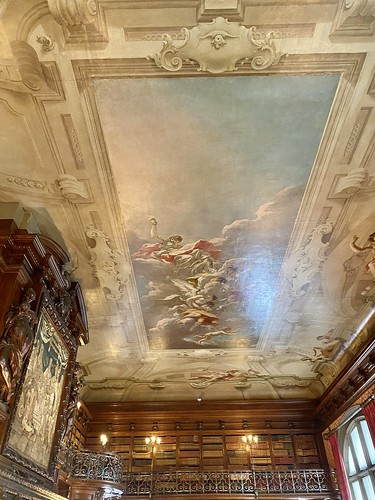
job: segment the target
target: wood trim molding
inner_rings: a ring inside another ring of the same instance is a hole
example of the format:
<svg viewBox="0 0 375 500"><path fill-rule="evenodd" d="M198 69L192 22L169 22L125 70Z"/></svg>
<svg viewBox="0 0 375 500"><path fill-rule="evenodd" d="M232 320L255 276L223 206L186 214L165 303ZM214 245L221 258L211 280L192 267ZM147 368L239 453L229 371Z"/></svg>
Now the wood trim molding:
<svg viewBox="0 0 375 500"><path fill-rule="evenodd" d="M323 429L327 427L341 415L367 390L375 383L375 333L372 337L362 349L357 357L346 369L332 386L321 397L316 408L316 415L320 422Z"/></svg>

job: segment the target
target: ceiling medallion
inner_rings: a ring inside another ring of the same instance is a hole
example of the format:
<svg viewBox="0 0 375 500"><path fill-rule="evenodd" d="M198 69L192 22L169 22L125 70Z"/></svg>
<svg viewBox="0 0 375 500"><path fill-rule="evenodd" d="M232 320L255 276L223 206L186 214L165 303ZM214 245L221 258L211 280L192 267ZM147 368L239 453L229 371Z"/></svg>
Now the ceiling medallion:
<svg viewBox="0 0 375 500"><path fill-rule="evenodd" d="M169 34L163 34L163 47L160 53L150 56L155 62L158 67L171 71L177 71L181 68L184 61L199 63L198 71L207 71L211 73L219 73L236 70L236 63L244 64L249 61L253 70L263 70L278 62L283 54L278 52L272 39L273 31L264 36L253 27L249 28L242 26L237 22L230 22L222 17L218 17L209 23L201 23L191 29L181 28L185 39L181 46L176 46Z"/></svg>

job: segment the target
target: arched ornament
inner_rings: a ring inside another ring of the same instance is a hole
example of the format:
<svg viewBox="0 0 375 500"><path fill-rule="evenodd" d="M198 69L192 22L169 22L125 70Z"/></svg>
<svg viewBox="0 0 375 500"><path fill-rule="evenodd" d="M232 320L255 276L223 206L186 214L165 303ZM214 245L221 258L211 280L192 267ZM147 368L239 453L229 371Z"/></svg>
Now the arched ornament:
<svg viewBox="0 0 375 500"><path fill-rule="evenodd" d="M230 22L222 17L218 17L209 23L201 23L192 29L182 28L185 39L182 45L177 46L168 34L163 35L163 47L160 53L150 56L155 62L158 67L171 71L176 71L180 70L184 61L199 63L198 71L207 71L214 74L237 70L236 63L243 64L249 62L254 70L263 70L278 62L283 54L278 52L272 39L273 31L264 36L253 27L249 28L242 26L237 22Z"/></svg>

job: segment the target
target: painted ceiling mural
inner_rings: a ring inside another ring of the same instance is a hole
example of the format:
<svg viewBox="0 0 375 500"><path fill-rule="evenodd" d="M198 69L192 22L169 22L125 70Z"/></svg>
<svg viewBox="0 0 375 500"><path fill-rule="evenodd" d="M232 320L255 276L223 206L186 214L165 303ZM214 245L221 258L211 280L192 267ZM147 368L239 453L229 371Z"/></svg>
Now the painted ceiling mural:
<svg viewBox="0 0 375 500"><path fill-rule="evenodd" d="M276 2L215 2L203 1L180 4L167 0L159 5L105 2L89 16L66 11L66 1L40 11L37 0L17 2L9 0L1 13L0 49L5 66L0 83L2 169L0 173L0 203L19 203L36 225L29 226L62 245L71 258L72 279L82 283L88 315L91 342L78 350L86 384L82 394L85 401L113 401L196 400L198 395L209 400L319 398L366 343L375 323L374 246L375 141L373 51L374 16L344 2Z"/></svg>
<svg viewBox="0 0 375 500"><path fill-rule="evenodd" d="M256 348L266 319L273 306L281 267L338 82L337 75L309 76L135 79L98 82L96 91L102 123L119 192L128 240L150 349Z"/></svg>

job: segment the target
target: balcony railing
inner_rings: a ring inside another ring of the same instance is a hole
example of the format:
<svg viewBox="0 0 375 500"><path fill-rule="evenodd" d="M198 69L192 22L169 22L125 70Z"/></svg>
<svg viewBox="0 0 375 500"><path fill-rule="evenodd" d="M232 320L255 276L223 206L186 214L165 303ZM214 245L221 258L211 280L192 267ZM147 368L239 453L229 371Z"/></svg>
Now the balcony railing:
<svg viewBox="0 0 375 500"><path fill-rule="evenodd" d="M115 454L109 453L80 452L74 454L71 460L70 471L71 476L77 479L88 479L111 482L117 483L121 483L123 478L123 460Z"/></svg>
<svg viewBox="0 0 375 500"><path fill-rule="evenodd" d="M125 497L130 496L134 497L147 495L192 494L202 495L212 493L240 494L267 495L298 494L327 494L327 498L335 498L335 486L332 482L332 475L323 469L304 470L228 471L177 471L146 473L123 473L123 461L116 454L105 453L80 452L71 455L70 468L70 474L73 479L91 480L116 483L121 485Z"/></svg>
<svg viewBox="0 0 375 500"><path fill-rule="evenodd" d="M211 493L244 494L251 494L259 495L296 493L300 494L309 493L334 493L329 475L322 469L314 470L288 470L266 471L182 471L130 474L124 474L123 485L125 496L140 496L149 493L160 495L177 494L207 494Z"/></svg>

